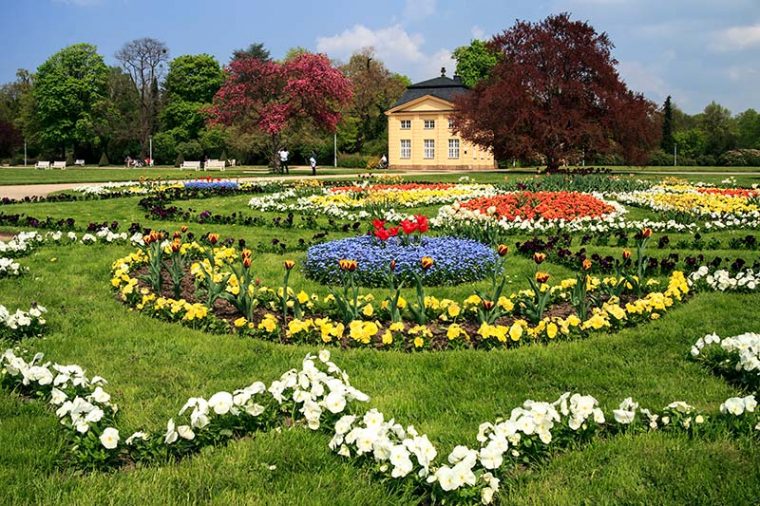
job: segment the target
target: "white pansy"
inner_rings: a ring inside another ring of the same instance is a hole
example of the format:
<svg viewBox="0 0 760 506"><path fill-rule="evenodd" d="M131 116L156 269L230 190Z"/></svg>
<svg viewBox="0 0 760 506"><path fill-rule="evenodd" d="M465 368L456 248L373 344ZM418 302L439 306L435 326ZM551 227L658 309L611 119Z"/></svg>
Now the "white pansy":
<svg viewBox="0 0 760 506"><path fill-rule="evenodd" d="M104 448L111 450L117 447L119 440L119 431L112 427L107 427L103 432L99 438Z"/></svg>

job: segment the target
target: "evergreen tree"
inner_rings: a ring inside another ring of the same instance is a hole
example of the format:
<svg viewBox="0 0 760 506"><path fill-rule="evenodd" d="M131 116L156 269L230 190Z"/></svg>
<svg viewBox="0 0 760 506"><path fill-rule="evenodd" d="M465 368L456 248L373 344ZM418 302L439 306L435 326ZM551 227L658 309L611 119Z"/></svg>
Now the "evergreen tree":
<svg viewBox="0 0 760 506"><path fill-rule="evenodd" d="M672 153L674 148L673 129L673 110L671 100L671 96L668 96L663 106L662 138L661 143L662 150L668 153Z"/></svg>

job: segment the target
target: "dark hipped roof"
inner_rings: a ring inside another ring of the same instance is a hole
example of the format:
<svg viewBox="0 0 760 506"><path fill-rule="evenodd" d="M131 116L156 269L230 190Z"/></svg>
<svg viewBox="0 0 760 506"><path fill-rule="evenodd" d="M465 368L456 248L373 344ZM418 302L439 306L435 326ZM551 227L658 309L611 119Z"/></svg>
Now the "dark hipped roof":
<svg viewBox="0 0 760 506"><path fill-rule="evenodd" d="M453 79L449 78L442 74L440 77L420 82L409 86L404 93L392 107L393 108L420 98L429 95L451 102L453 102L454 98L468 89L462 82L459 76L455 75Z"/></svg>

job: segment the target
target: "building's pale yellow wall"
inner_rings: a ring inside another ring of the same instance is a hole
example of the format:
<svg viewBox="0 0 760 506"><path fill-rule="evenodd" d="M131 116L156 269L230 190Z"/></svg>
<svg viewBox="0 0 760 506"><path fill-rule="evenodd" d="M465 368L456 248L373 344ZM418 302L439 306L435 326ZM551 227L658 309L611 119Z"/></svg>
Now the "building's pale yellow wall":
<svg viewBox="0 0 760 506"><path fill-rule="evenodd" d="M487 150L482 150L463 140L448 129L448 116L452 112L451 105L441 100L430 97L425 100L411 103L409 107L388 113L388 135L389 147L388 160L391 168L435 168L439 167L452 168L486 169L495 167L493 155ZM435 139L435 159L424 159L424 139ZM460 143L459 158L449 158L448 139L459 139ZM411 139L411 158L401 159L401 139ZM426 120L435 120L435 130L424 130L424 121ZM401 130L401 120L411 120L411 130Z"/></svg>

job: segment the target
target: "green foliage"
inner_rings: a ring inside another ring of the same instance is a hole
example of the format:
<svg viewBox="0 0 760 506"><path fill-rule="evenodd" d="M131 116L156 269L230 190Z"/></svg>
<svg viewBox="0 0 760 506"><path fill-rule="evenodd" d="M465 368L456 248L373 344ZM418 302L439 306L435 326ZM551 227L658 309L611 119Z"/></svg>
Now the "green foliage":
<svg viewBox="0 0 760 506"><path fill-rule="evenodd" d="M68 151L65 159L67 167L68 166L74 166L75 160L74 154L72 151Z"/></svg>
<svg viewBox="0 0 760 506"><path fill-rule="evenodd" d="M473 39L469 46L461 46L455 49L451 57L456 60L456 72L461 78L463 83L469 87L473 87L479 82L489 77L492 69L499 62L499 54L488 47L487 43L481 40Z"/></svg>
<svg viewBox="0 0 760 506"><path fill-rule="evenodd" d="M110 165L110 164L109 160L105 151L101 154L101 155L100 159L98 163L98 166L103 167Z"/></svg>
<svg viewBox="0 0 760 506"><path fill-rule="evenodd" d="M253 57L265 61L271 61L271 56L270 51L265 47L263 43L257 43L259 42L250 44L247 49L234 50L232 59L239 59L247 57Z"/></svg>
<svg viewBox="0 0 760 506"><path fill-rule="evenodd" d="M760 149L760 114L753 109L748 109L736 117L737 137L737 148Z"/></svg>
<svg viewBox="0 0 760 506"><path fill-rule="evenodd" d="M205 153L211 158L226 159L226 147L228 138L228 134L226 130L220 127L210 127L203 129L200 133L199 139L203 152Z"/></svg>
<svg viewBox="0 0 760 506"><path fill-rule="evenodd" d="M663 106L662 117L663 115L662 126L662 133L661 148L667 153L672 153L674 144L673 133L673 110L670 96L668 96Z"/></svg>
<svg viewBox="0 0 760 506"><path fill-rule="evenodd" d="M107 98L108 68L94 46L89 44L76 44L63 49L52 56L38 67L33 92L35 101L34 112L40 142L44 147L60 149L77 144L93 144L97 136L95 126L97 119L94 113L98 104Z"/></svg>
<svg viewBox="0 0 760 506"><path fill-rule="evenodd" d="M195 140L189 140L191 141L182 142L178 143L176 147L178 153L183 156L187 160L198 160L202 157L203 153L203 149L199 141Z"/></svg>
<svg viewBox="0 0 760 506"><path fill-rule="evenodd" d="M157 163L162 164L166 164L173 163L177 155L177 143L172 131L166 131L164 132L159 132L153 136L153 156Z"/></svg>
<svg viewBox="0 0 760 506"><path fill-rule="evenodd" d="M182 153L180 152L177 156L177 157L175 161L175 167L180 167L185 161L185 159Z"/></svg>
<svg viewBox="0 0 760 506"><path fill-rule="evenodd" d="M338 156L337 163L338 167L345 168L366 168L367 164L371 157L361 155L357 154L351 154L339 153Z"/></svg>
<svg viewBox="0 0 760 506"><path fill-rule="evenodd" d="M700 128L705 132L705 153L711 155L718 156L725 151L733 148L735 144L735 134L734 127L730 111L726 108L720 105L715 102L711 102L704 110L700 119Z"/></svg>
<svg viewBox="0 0 760 506"><path fill-rule="evenodd" d="M205 54L197 55L182 55L171 61L165 83L166 93L170 102L176 100L199 103L210 103L214 95L222 85L224 77L219 64L213 56Z"/></svg>

